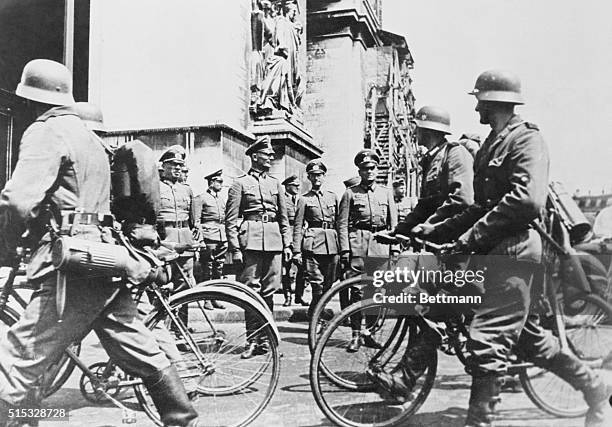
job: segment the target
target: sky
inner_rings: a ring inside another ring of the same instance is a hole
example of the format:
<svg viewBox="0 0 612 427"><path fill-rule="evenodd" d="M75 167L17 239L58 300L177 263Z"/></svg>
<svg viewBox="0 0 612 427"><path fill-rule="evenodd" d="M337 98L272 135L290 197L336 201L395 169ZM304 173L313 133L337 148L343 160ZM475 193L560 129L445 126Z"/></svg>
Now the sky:
<svg viewBox="0 0 612 427"><path fill-rule="evenodd" d="M549 147L551 159L551 179L561 181L570 192L580 188L582 194L612 191L612 112L612 5L604 0L585 0L581 2L560 0L383 0L383 29L405 36L415 60L413 88L418 108L425 104L442 106L450 112L455 139L465 132L475 132L485 137L491 129L479 124L473 97L468 95L478 75L488 69L505 69L513 72L521 78L526 105L516 110L525 119L538 125Z"/></svg>

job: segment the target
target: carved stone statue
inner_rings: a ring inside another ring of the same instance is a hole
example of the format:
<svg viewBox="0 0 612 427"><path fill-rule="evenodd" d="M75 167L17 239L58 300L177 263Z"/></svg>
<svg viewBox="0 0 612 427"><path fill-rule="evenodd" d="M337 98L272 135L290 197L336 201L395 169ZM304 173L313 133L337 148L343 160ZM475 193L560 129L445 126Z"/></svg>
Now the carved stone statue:
<svg viewBox="0 0 612 427"><path fill-rule="evenodd" d="M299 108L303 92L299 60L299 54L301 47L302 26L297 22L298 8L296 2L283 2L281 13L274 17L273 7L267 16L266 14L264 1L258 1L258 19L252 18L252 27L258 35L262 34L261 43L254 38L254 51L261 46L260 53L252 55L252 95L255 95L255 86L260 87L259 99L252 103L252 111L258 116L270 115L277 110L285 111L291 115L295 113ZM262 59L265 60L265 69L255 69L253 63L263 64ZM262 77L261 82L257 79ZM268 33L271 37L267 38ZM255 18L255 9L253 14Z"/></svg>
<svg viewBox="0 0 612 427"><path fill-rule="evenodd" d="M252 42L252 49L250 62L251 80L251 100L250 105L251 111L255 112L260 99L263 83L266 73L268 59L273 55L274 49L272 46L276 12L269 0L252 0L251 26Z"/></svg>

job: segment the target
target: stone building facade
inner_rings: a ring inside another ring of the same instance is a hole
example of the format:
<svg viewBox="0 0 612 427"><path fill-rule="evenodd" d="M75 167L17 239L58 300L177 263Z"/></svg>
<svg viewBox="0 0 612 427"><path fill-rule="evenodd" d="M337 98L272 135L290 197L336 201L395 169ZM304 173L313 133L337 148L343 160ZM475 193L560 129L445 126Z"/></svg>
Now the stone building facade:
<svg viewBox="0 0 612 427"><path fill-rule="evenodd" d="M6 0L0 8L0 37L6 41L0 48L0 186L7 180L18 157L18 142L27 122L21 101L13 95L22 68L29 60L43 57L63 62L73 70L76 100L97 103L104 111L109 143L118 144L138 137L158 152L175 143L187 147L191 183L196 192L203 190L203 176L223 166L228 184L250 164L243 151L258 135L271 135L276 153L272 173L280 178L296 172L305 181L304 166L312 158L323 157L329 166L329 187L340 192L342 180L356 173L351 157L362 147L375 147L386 161L380 181L412 173L412 122L414 111L409 72L413 62L405 38L382 30L382 0L235 0L224 2L145 0Z"/></svg>

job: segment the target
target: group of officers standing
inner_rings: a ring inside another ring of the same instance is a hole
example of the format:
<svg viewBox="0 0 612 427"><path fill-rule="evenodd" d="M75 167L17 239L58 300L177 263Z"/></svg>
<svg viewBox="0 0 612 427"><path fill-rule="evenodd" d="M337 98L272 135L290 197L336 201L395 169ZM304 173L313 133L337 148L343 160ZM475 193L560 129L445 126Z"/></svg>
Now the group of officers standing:
<svg viewBox="0 0 612 427"><path fill-rule="evenodd" d="M241 267L237 280L257 291L272 311L274 293L284 288L287 305L291 304L289 272L293 263L301 267L297 278L312 287L311 309L340 273L350 276L363 274L366 257L394 255L400 248L385 244L380 235L409 234L439 242L454 241L456 252L507 257L502 269L492 264L484 286L483 303L474 309L468 344L468 370L473 377L466 426L491 426L511 348L517 346L526 358L554 373L582 392L589 407L585 424L590 427L608 425L610 385L573 355L562 353L556 338L542 328L530 313L530 291L542 253L542 240L531 225L538 218L547 198L549 153L537 127L514 113L515 106L523 103L519 80L508 72L488 71L480 75L471 94L476 97L480 123L491 126L491 132L475 155L461 144L448 141L451 117L441 107L423 106L416 115L418 144L425 148L420 197L415 207L376 181L380 159L374 150L362 150L353 158L359 176L345 182L347 188L341 198L323 188L327 167L320 159L310 161L305 168L311 190L299 196L297 176L281 182L269 174L274 153L269 137L260 138L245 150L252 167L232 182L226 202L221 195L223 170L207 175L208 191L196 197L184 181L185 151L173 146L161 156L161 207L156 220L162 241L181 248L200 246L201 280L221 278L226 256ZM45 234L35 244L27 279L38 288L20 320L11 327L0 343L0 425L7 420L8 407L25 403L29 392L45 369L72 342L94 329L110 356L131 374L142 377L166 425L195 425L198 418L176 372L138 316L129 290L100 278L68 276L68 299L63 322L57 322L55 277L51 273L49 236ZM98 141L86 132L73 103L69 70L53 61L36 60L27 65L16 93L28 100L37 120L24 134L17 166L0 199L0 260L11 260L21 232L30 225L43 201L70 219L87 217L87 227L79 227L75 234L100 242L99 216L110 212L108 159ZM407 399L440 337L424 326L415 345L409 348L395 372L370 372L382 393L400 401ZM357 353L361 346L380 347L361 316L350 319L353 335L345 351ZM268 352L270 344L258 335L256 319L245 317L248 341L241 358L250 358ZM178 266L188 281L193 279L193 255L186 251ZM340 296L343 307L360 299L359 291Z"/></svg>

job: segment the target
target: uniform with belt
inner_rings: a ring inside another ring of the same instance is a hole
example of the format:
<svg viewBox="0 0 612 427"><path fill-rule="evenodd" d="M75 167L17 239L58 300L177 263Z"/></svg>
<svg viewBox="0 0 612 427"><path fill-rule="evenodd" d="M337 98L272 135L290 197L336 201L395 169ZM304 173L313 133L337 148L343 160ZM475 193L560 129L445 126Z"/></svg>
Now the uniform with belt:
<svg viewBox="0 0 612 427"><path fill-rule="evenodd" d="M200 208L200 223L201 237L205 247L200 250L200 262L202 266L202 280L218 279L223 276L223 267L227 250L227 241L225 227L225 212L226 200L218 193L209 188L209 189L198 198L198 205ZM218 171L205 178L210 181L221 176L222 170Z"/></svg>
<svg viewBox="0 0 612 427"><path fill-rule="evenodd" d="M198 418L187 397L177 373L157 344L152 333L141 321L129 289L122 283L113 282L108 278L66 272L66 301L62 322L58 322L56 275L51 260L52 235L46 231L50 216L46 212L63 222L58 225L80 239L103 242L103 225L96 219L110 213L110 170L105 150L83 124L72 106L70 72L61 64L47 60L34 60L26 65L17 94L28 99L58 105L46 111L26 130L21 140L19 159L11 180L6 185L0 197L0 259L12 258L20 236L27 228L34 241L31 261L27 269L27 280L36 290L21 317L0 339L0 422L6 422L9 405L21 404L38 379L73 341L83 339L93 328L110 357L129 374L142 378L161 414L164 424L190 425ZM28 406L36 405L37 398L30 393ZM53 82L38 88L48 78Z"/></svg>
<svg viewBox="0 0 612 427"><path fill-rule="evenodd" d="M313 310L323 293L329 289L336 277L339 248L338 237L336 229L339 203L335 193L319 189L313 189L301 196L298 202L296 218L293 236L293 246L295 254L303 253L303 259L305 280L312 288L312 298L309 311ZM325 174L327 170L326 166L319 160L312 160L305 169L308 174Z"/></svg>
<svg viewBox="0 0 612 427"><path fill-rule="evenodd" d="M608 401L612 387L574 355L561 351L557 338L541 327L536 316L530 314L531 290L540 275L542 252L542 239L531 224L538 220L547 198L549 162L547 147L536 125L523 120L513 112L513 105L523 103L518 78L509 73L501 71L488 71L479 75L473 93L478 101L476 111L490 123L493 130L476 154L474 183L475 203L460 214L445 221L435 228L435 232L459 235L458 246L468 252L489 255L480 267L486 271L482 304L476 308L469 330L467 369L473 376L467 425L489 426L492 420L501 385L499 377L508 365L508 357L513 347L527 360L554 373L582 393L589 407L585 422L586 426L602 426L612 419L612 413ZM498 124L504 126L498 131L494 131Z"/></svg>
<svg viewBox="0 0 612 427"><path fill-rule="evenodd" d="M281 182L267 173L270 166L270 159L274 153L268 136L259 139L247 149L246 154L251 156L252 161L264 159L262 170L251 168L248 173L236 178L229 191L225 219L228 248L233 254L240 253L243 258L243 270L239 278L241 282L259 292L272 312L273 308L273 295L281 286L281 277L283 252L290 250L291 240L286 201ZM260 337L255 334L258 328L255 320L245 313L245 321L247 333L248 349L242 354L244 358L252 357L258 345L262 346L261 352L267 351L268 343L259 343Z"/></svg>
<svg viewBox="0 0 612 427"><path fill-rule="evenodd" d="M346 277L353 277L364 273L365 257L388 257L393 249L387 245L377 242L373 236L377 232L385 230L393 230L397 224L397 210L391 190L374 182L366 182L363 178L361 183L348 188L345 192L340 202L337 228L339 237L339 245L341 254L345 257L349 254L349 267L346 273ZM361 150L353 161L359 167L370 164L377 166L379 162L379 156L372 150ZM344 291L340 296L342 307L361 299L361 290L353 290L350 294ZM353 336L354 340L360 339L358 336L361 329L361 315L356 315L351 317L351 324L354 332ZM349 346L349 351L357 351L359 347L356 341Z"/></svg>
<svg viewBox="0 0 612 427"><path fill-rule="evenodd" d="M284 306L291 306L291 299L292 289L295 285L295 304L303 304L302 298L304 290L304 273L302 265L295 265L292 259L283 262L283 276L282 281L283 291L285 298ZM287 211L291 237L294 234L297 206L299 198L298 195L300 181L298 176L294 174L285 179L282 183L286 190L285 195L287 203Z"/></svg>

